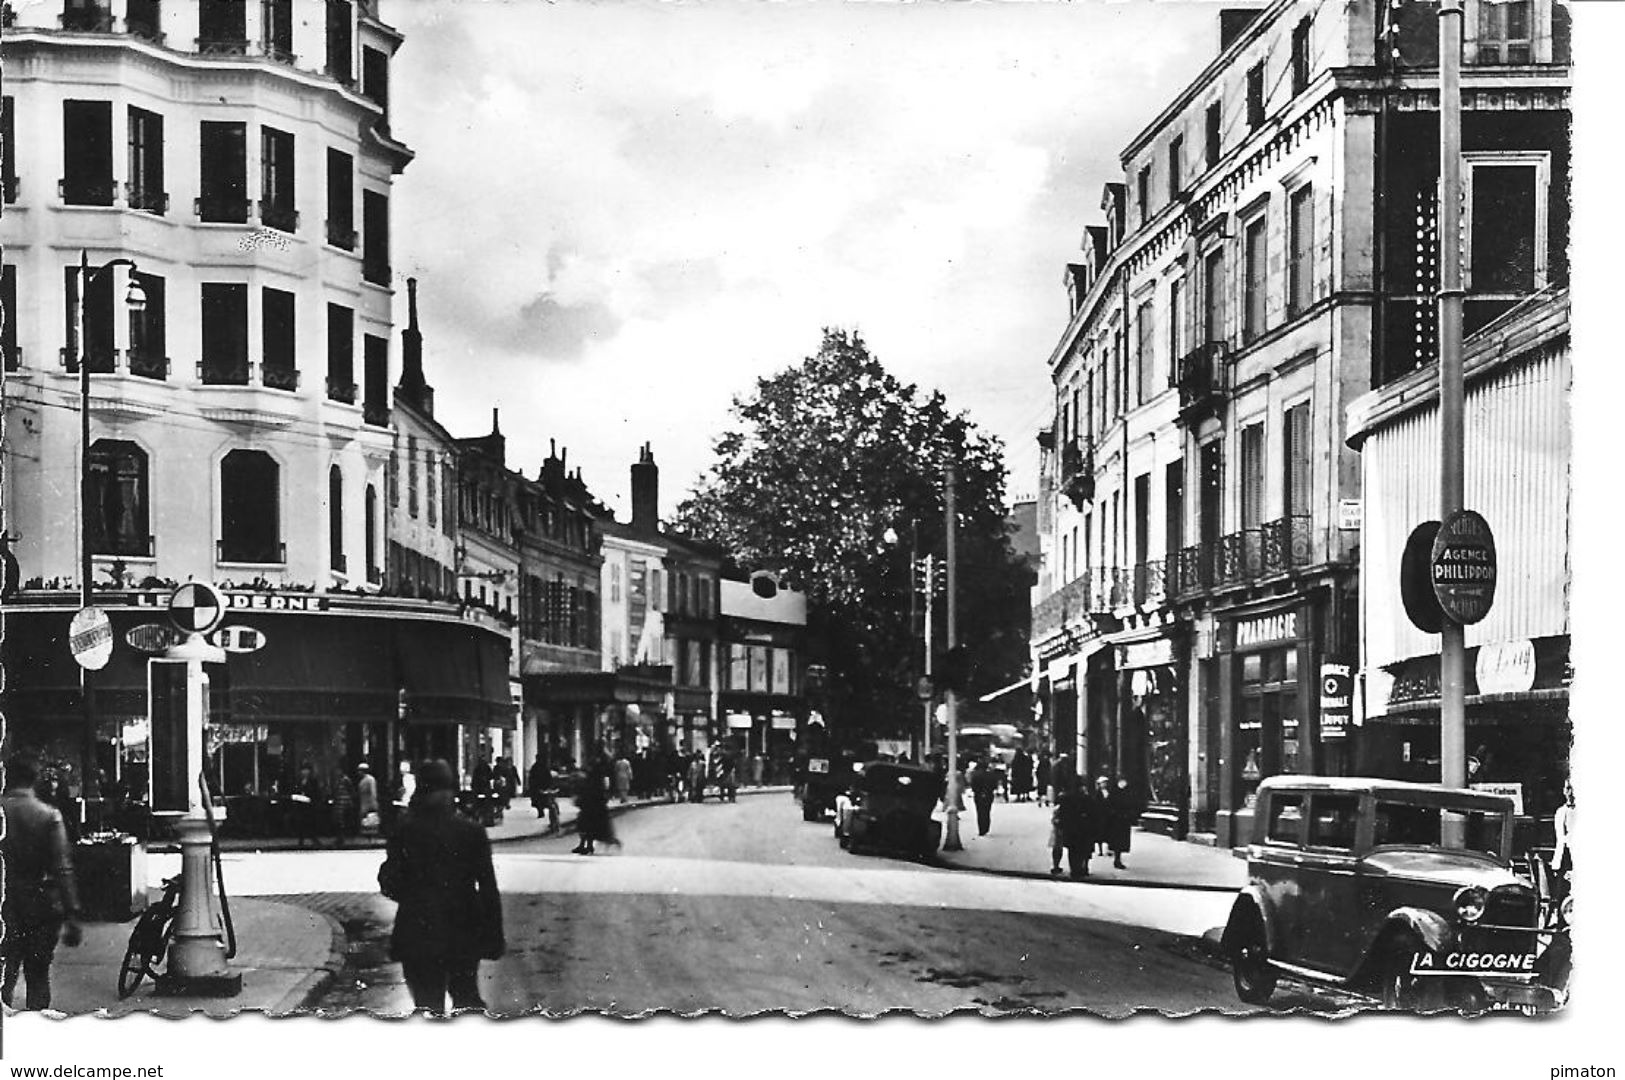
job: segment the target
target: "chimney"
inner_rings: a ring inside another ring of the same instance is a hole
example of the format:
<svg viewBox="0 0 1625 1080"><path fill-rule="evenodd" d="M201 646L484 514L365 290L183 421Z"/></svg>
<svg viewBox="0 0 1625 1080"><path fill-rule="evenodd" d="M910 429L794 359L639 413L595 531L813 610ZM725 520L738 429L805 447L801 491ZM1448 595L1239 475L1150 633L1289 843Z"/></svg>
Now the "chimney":
<svg viewBox="0 0 1625 1080"><path fill-rule="evenodd" d="M639 531L656 532L659 526L658 505L659 472L653 456L650 444L646 443L641 449L638 462L631 467L632 528Z"/></svg>
<svg viewBox="0 0 1625 1080"><path fill-rule="evenodd" d="M417 301L417 279L411 276L407 279L409 308L408 327L402 332L403 346L403 366L398 390L415 407L428 416L433 417L433 389L427 383L423 372L422 353L422 336L419 329Z"/></svg>

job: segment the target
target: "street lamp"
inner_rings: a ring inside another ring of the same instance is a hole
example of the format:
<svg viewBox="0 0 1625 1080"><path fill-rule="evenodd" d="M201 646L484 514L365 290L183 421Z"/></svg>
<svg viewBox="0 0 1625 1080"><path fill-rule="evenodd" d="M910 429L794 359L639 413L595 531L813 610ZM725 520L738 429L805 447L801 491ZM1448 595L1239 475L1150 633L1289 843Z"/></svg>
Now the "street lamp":
<svg viewBox="0 0 1625 1080"><path fill-rule="evenodd" d="M1463 12L1461 0L1442 0L1438 16L1439 56L1440 163L1439 210L1440 287L1438 296L1441 522L1449 522L1464 507L1464 378L1461 346L1463 292L1460 221L1461 199L1461 103L1460 74ZM1465 628L1448 612L1441 628L1440 696L1441 780L1446 787L1466 786L1465 663ZM1449 816L1442 816L1446 829L1450 828Z"/></svg>
<svg viewBox="0 0 1625 1080"><path fill-rule="evenodd" d="M933 675L933 633L935 576L937 564L934 556L928 553L922 560L918 554L919 542L918 520L911 523L909 557L906 576L910 602L909 623L911 635L917 613L916 600L918 592L923 592L925 600L923 631L924 658L923 675L927 686ZM931 751L933 712L933 696L922 690L924 718L923 723L923 740L920 745L919 761L925 764ZM882 535L882 540L888 547L897 548L902 540L894 527L888 526ZM924 575L917 586L914 577L917 570Z"/></svg>
<svg viewBox="0 0 1625 1080"><path fill-rule="evenodd" d="M89 265L88 254L82 250L75 301L76 355L79 378L80 436L80 603L82 609L90 607L92 602L91 580L93 565L89 518L93 497L90 463L90 385L86 338L86 297L90 285L103 274L118 266L127 267L130 272L125 298L126 307L133 313L144 312L146 304L145 292L136 276L136 262L126 258L115 258L93 269ZM96 706L88 669L81 667L81 696L84 712L84 731L82 751L81 795L88 800L91 793L90 784L95 772L95 746L97 731Z"/></svg>

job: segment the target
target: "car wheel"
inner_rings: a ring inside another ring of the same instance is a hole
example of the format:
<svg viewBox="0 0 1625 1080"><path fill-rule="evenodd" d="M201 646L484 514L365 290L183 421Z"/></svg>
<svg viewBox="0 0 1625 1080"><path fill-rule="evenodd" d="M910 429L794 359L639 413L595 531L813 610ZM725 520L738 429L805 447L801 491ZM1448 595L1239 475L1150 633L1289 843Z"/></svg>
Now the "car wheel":
<svg viewBox="0 0 1625 1080"><path fill-rule="evenodd" d="M1257 912L1253 910L1232 931L1229 953L1235 990L1239 999L1245 1003L1255 1005L1266 1005L1276 988L1277 974L1269 965L1267 944L1263 923Z"/></svg>
<svg viewBox="0 0 1625 1080"><path fill-rule="evenodd" d="M804 801L802 806L803 820L807 822L813 822L818 820L821 816L816 806L809 801Z"/></svg>
<svg viewBox="0 0 1625 1080"><path fill-rule="evenodd" d="M1420 978L1411 972L1414 957L1426 948L1414 934L1406 933L1395 938L1387 950L1380 974L1380 996L1384 1007L1391 1010L1428 1013L1450 1008L1446 989L1442 983L1461 981L1456 979Z"/></svg>

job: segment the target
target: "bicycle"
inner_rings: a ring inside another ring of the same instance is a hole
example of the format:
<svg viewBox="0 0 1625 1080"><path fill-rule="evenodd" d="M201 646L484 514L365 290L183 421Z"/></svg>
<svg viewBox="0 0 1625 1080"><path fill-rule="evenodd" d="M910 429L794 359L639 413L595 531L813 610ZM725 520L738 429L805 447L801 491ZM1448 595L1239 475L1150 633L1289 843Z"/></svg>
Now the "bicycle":
<svg viewBox="0 0 1625 1080"><path fill-rule="evenodd" d="M158 979L157 966L162 963L169 947L180 898L182 878L177 875L164 880L162 896L144 911L133 928L119 974L117 988L120 1001L130 997L146 978Z"/></svg>

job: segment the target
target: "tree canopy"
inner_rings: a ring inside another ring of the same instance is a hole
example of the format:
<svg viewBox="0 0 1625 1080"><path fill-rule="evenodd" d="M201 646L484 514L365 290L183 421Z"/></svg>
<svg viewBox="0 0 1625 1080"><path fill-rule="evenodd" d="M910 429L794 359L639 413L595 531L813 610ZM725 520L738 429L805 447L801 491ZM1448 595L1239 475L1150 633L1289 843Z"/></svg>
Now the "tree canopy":
<svg viewBox="0 0 1625 1080"><path fill-rule="evenodd" d="M829 671L827 691L832 723L881 734L917 731L920 713L912 682L923 672L922 622L910 620L910 554L945 556L945 469L952 464L956 474L959 640L965 645L972 691L1018 679L1026 662L1029 572L1014 557L1007 538L1002 445L949 407L943 395L903 383L887 372L856 333L826 328L819 352L793 367L758 380L752 393L735 397L729 428L715 441L715 461L677 511L680 529L718 545L742 568L776 571L784 585L807 592L811 635ZM939 657L945 642L945 596L937 592L934 638ZM923 596L914 604L923 616Z"/></svg>

